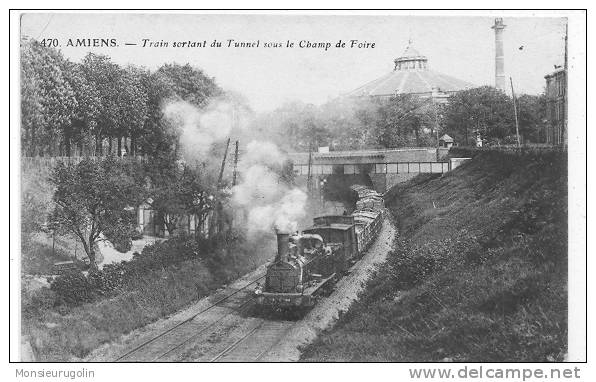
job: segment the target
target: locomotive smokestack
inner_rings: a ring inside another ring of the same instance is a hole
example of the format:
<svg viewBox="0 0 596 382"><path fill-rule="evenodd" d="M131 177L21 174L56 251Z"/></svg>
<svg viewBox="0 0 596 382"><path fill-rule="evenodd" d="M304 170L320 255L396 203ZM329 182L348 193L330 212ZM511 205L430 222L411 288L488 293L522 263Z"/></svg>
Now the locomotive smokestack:
<svg viewBox="0 0 596 382"><path fill-rule="evenodd" d="M276 260L286 261L288 260L289 244L289 238L290 234L284 232L278 231L276 232L277 238L277 243L278 249L277 256Z"/></svg>
<svg viewBox="0 0 596 382"><path fill-rule="evenodd" d="M491 27L495 32L495 87L500 90L504 92L506 91L506 81L504 65L504 59L503 36L503 30L507 26L503 24L503 18L495 18L495 24Z"/></svg>

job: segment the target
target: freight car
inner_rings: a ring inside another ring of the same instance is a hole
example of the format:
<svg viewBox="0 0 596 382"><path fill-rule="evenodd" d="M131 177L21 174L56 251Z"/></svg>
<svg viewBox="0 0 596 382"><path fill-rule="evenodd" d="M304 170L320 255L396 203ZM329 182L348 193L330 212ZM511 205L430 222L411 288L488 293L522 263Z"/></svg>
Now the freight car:
<svg viewBox="0 0 596 382"><path fill-rule="evenodd" d="M356 263L376 238L382 226L384 204L381 195L363 186L352 186L356 201L356 208L351 215L329 215L314 218L312 226L299 233L291 234L277 231L278 250L274 261L268 266L264 285L258 285L254 293L258 305L273 308L286 308L309 307L314 305L318 297L326 291Z"/></svg>

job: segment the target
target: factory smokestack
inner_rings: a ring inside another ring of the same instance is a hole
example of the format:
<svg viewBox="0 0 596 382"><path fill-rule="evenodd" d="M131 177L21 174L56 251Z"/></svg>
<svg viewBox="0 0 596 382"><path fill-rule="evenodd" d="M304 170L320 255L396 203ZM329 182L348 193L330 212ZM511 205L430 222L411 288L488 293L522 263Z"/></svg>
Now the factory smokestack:
<svg viewBox="0 0 596 382"><path fill-rule="evenodd" d="M503 30L507 26L503 24L503 18L495 18L495 24L491 27L495 32L495 87L500 90L504 92L506 91L506 81L504 63L503 34Z"/></svg>

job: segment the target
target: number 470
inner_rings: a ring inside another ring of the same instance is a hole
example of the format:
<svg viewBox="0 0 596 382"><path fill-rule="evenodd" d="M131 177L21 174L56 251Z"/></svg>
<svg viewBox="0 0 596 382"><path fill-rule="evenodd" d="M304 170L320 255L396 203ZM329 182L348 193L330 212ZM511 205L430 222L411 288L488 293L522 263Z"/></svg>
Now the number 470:
<svg viewBox="0 0 596 382"><path fill-rule="evenodd" d="M40 43L41 46L48 47L58 47L59 43L58 44L58 39L54 38L55 39L42 39Z"/></svg>

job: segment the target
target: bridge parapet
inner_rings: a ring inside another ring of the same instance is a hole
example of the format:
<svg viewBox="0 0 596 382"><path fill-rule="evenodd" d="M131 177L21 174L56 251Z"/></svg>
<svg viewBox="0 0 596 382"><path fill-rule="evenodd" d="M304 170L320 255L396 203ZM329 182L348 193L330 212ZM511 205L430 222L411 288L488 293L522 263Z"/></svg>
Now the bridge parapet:
<svg viewBox="0 0 596 382"><path fill-rule="evenodd" d="M433 148L419 148L415 149L380 150L345 152L313 153L309 167L309 153L295 153L290 155L294 163L294 172L297 177L308 177L309 173L312 177L333 176L353 176L363 174L369 176L373 185L378 192L383 192L397 184L408 180L421 173L445 173L455 168L469 158L454 158L448 161L437 162L437 151Z"/></svg>

